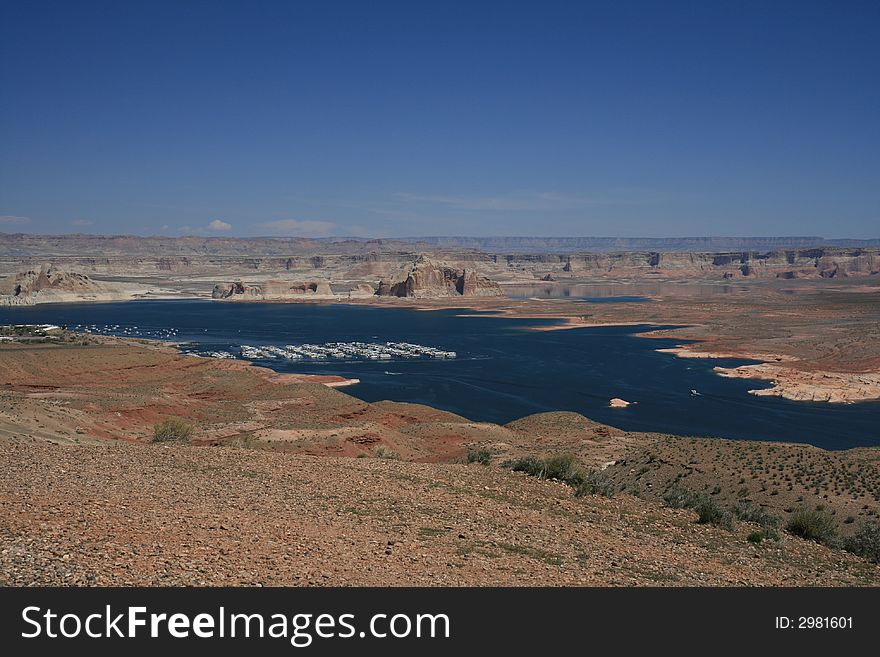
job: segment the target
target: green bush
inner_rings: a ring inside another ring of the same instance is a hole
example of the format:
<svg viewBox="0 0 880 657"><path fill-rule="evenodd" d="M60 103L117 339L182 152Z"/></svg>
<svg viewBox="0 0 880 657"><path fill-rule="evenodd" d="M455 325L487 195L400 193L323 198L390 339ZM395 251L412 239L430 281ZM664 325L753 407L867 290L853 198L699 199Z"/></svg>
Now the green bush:
<svg viewBox="0 0 880 657"><path fill-rule="evenodd" d="M838 540L837 526L831 513L822 506L813 507L801 506L794 510L786 526L786 530L794 535L828 545L835 545Z"/></svg>
<svg viewBox="0 0 880 657"><path fill-rule="evenodd" d="M506 462L502 465L510 468L514 471L523 472L531 476L546 479L554 479L564 483L574 488L576 497L594 494L612 496L615 491L614 485L604 472L586 472L582 467L575 456L568 454L564 454L542 459L530 456Z"/></svg>
<svg viewBox="0 0 880 657"><path fill-rule="evenodd" d="M528 456L508 463L509 467L516 472L523 472L530 476L543 477L544 465L542 461L533 456Z"/></svg>
<svg viewBox="0 0 880 657"><path fill-rule="evenodd" d="M751 543L760 543L765 540L780 541L781 538L779 533L776 529L770 528L764 528L764 529L750 533L747 538L747 541Z"/></svg>
<svg viewBox="0 0 880 657"><path fill-rule="evenodd" d="M710 524L727 529L733 529L733 515L728 511L724 509L708 496L701 496L694 507L698 514L698 523L703 524Z"/></svg>
<svg viewBox="0 0 880 657"><path fill-rule="evenodd" d="M195 431L194 427L182 419L178 418L169 418L162 422L154 425L152 442L156 443L169 442L180 442L189 443Z"/></svg>
<svg viewBox="0 0 880 657"><path fill-rule="evenodd" d="M664 496L664 500L669 507L678 509L685 508L694 508L698 502L700 498L696 493L676 482Z"/></svg>
<svg viewBox="0 0 880 657"><path fill-rule="evenodd" d="M489 465L492 457L491 453L488 449L482 448L476 448L474 449L469 449L467 453L467 463L480 463L484 465Z"/></svg>
<svg viewBox="0 0 880 657"><path fill-rule="evenodd" d="M582 481L575 485L575 497L581 497L587 495L600 495L608 497L612 497L616 490L615 485L605 473L601 472L592 472L584 477Z"/></svg>
<svg viewBox="0 0 880 657"><path fill-rule="evenodd" d="M539 459L533 456L524 457L508 463L512 470L523 472L531 476L546 479L556 479L567 483L571 480L580 481L581 473L576 457L569 454L563 454L543 459Z"/></svg>
<svg viewBox="0 0 880 657"><path fill-rule="evenodd" d="M397 452L387 448L384 446L378 446L375 451L375 456L380 459L400 460L401 456Z"/></svg>
<svg viewBox="0 0 880 657"><path fill-rule="evenodd" d="M578 479L581 477L580 468L576 458L570 454L561 454L544 460L544 478L557 480L567 482L571 479Z"/></svg>
<svg viewBox="0 0 880 657"><path fill-rule="evenodd" d="M870 523L864 523L854 535L844 540L844 548L848 551L865 558L875 563L880 563L880 523L874 522Z"/></svg>
<svg viewBox="0 0 880 657"><path fill-rule="evenodd" d="M781 522L780 518L769 513L764 509L748 499L741 497L731 509L734 516L738 519L747 522L752 522L761 525L766 528L776 528L780 526Z"/></svg>

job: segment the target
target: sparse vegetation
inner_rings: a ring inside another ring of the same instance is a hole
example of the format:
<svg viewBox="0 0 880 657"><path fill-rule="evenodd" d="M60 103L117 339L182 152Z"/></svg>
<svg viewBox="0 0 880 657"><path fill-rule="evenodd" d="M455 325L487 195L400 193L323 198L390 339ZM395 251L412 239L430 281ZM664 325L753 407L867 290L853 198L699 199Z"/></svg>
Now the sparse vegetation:
<svg viewBox="0 0 880 657"><path fill-rule="evenodd" d="M694 508L699 499L699 495L687 488L677 483L675 483L664 496L663 499L669 507L677 509L688 508Z"/></svg>
<svg viewBox="0 0 880 657"><path fill-rule="evenodd" d="M523 472L530 476L543 477L544 469L543 461L533 456L529 456L512 461L507 462L503 465L509 468L516 472Z"/></svg>
<svg viewBox="0 0 880 657"><path fill-rule="evenodd" d="M250 449L254 447L257 440L253 433L249 432L242 432L226 443L228 446L246 449Z"/></svg>
<svg viewBox="0 0 880 657"><path fill-rule="evenodd" d="M614 495L615 491L615 485L605 473L601 472L590 472L581 483L575 486L575 497L581 497L587 495L600 495L610 497Z"/></svg>
<svg viewBox="0 0 880 657"><path fill-rule="evenodd" d="M545 469L545 478L552 479L568 483L574 480L577 482L582 478L581 468L575 456L568 454L562 454L550 457L544 461Z"/></svg>
<svg viewBox="0 0 880 657"><path fill-rule="evenodd" d="M400 460L401 458L399 453L384 446L380 446L376 448L374 453L377 458L381 459L396 460Z"/></svg>
<svg viewBox="0 0 880 657"><path fill-rule="evenodd" d="M698 516L698 523L703 524L711 524L729 530L733 528L734 523L733 514L722 507L710 497L706 496L700 496L694 508L697 512Z"/></svg>
<svg viewBox="0 0 880 657"><path fill-rule="evenodd" d="M189 443L195 432L195 428L190 424L180 418L168 418L162 422L155 424L153 433L152 442L156 443L175 442Z"/></svg>
<svg viewBox="0 0 880 657"><path fill-rule="evenodd" d="M480 463L484 465L489 465L492 457L491 453L488 449L480 447L478 448L469 449L467 453L467 463Z"/></svg>
<svg viewBox="0 0 880 657"><path fill-rule="evenodd" d="M746 498L740 498L730 510L736 518L742 521L755 523L760 525L765 528L778 528L781 524L781 519L777 516L770 514L763 508Z"/></svg>
<svg viewBox="0 0 880 657"><path fill-rule="evenodd" d="M574 488L576 497L595 494L607 496L612 496L616 490L614 484L606 474L598 471L588 472L581 466L576 457L570 454L562 454L543 459L530 456L507 462L503 465L515 471L539 478L557 480Z"/></svg>
<svg viewBox="0 0 880 657"><path fill-rule="evenodd" d="M779 541L781 537L777 531L773 529L763 529L758 531L752 532L747 536L747 541L750 543L759 544L766 540Z"/></svg>
<svg viewBox="0 0 880 657"><path fill-rule="evenodd" d="M846 550L850 552L863 557L875 563L880 563L880 523L874 522L869 523L864 523L854 535L845 539L843 545Z"/></svg>
<svg viewBox="0 0 880 657"><path fill-rule="evenodd" d="M837 526L832 514L822 506L811 507L801 506L794 510L786 526L788 532L797 536L831 546L838 544L838 533Z"/></svg>

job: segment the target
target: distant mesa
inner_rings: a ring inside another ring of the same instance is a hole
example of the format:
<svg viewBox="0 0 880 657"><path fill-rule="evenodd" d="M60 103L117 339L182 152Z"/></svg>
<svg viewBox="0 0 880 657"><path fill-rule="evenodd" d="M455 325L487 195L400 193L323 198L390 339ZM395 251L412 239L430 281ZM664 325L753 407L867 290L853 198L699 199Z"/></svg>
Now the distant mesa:
<svg viewBox="0 0 880 657"><path fill-rule="evenodd" d="M474 269L458 269L443 263L436 262L424 255L420 255L410 267L388 279L381 280L375 294L381 296L417 298L460 297L496 297L504 294L498 283L477 273Z"/></svg>
<svg viewBox="0 0 880 657"><path fill-rule="evenodd" d="M843 278L879 275L880 271L880 248L859 248L847 249L830 247L793 250L725 252L658 252L582 253L559 256L562 266L558 269L564 273L582 277L627 276L657 279L710 279L718 277L725 280L766 279L772 278L785 279Z"/></svg>

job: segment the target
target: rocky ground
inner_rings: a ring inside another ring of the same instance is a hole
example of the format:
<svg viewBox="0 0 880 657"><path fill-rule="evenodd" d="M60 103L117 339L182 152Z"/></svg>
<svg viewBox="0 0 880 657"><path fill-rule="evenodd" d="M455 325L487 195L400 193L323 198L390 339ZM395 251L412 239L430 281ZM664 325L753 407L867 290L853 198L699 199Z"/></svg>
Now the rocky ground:
<svg viewBox="0 0 880 657"><path fill-rule="evenodd" d="M790 537L782 547L767 542L757 545L746 542L747 524L732 532L696 523L694 511L668 509L631 496L574 498L568 486L480 465L418 464L384 459L322 458L242 449L144 445L74 446L0 438L0 583L10 585L497 585L553 586L564 585L878 585L880 568L854 556Z"/></svg>
<svg viewBox="0 0 880 657"><path fill-rule="evenodd" d="M649 499L661 500L675 485L710 496L722 506L731 507L739 500L748 499L765 511L786 521L794 509L801 505L822 505L829 509L842 534L849 534L865 523L876 523L880 517L880 448L827 451L809 445L670 436L659 434L642 434L640 441L630 443L615 463L603 471L618 487Z"/></svg>

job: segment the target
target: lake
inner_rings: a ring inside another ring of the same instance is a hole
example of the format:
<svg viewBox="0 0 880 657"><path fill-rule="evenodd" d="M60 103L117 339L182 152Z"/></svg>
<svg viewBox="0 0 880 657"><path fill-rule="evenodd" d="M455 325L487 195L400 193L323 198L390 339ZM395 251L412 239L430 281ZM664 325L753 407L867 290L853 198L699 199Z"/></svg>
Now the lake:
<svg viewBox="0 0 880 657"><path fill-rule="evenodd" d="M475 420L505 423L531 413L566 409L624 429L690 435L800 442L836 449L880 444L880 401L843 406L750 396L747 390L769 385L761 382L722 378L711 372L714 366L736 366L750 361L728 359L702 360L677 358L654 350L682 343L677 339L643 339L631 334L654 327L608 327L536 332L528 328L556 320L516 319L456 310L431 311L352 305L245 303L178 300L89 304L54 304L0 309L0 323L41 323L93 326L96 332L166 338L193 343L187 348L195 352L224 351L239 357L240 345L271 346L360 342L381 345L387 342L403 342L456 353L456 358L404 357L376 360L352 356L292 361L273 357L255 359L260 364L281 371L342 375L362 380L343 391L366 401L391 400L428 404ZM607 402L615 396L638 403L626 409L610 409Z"/></svg>

